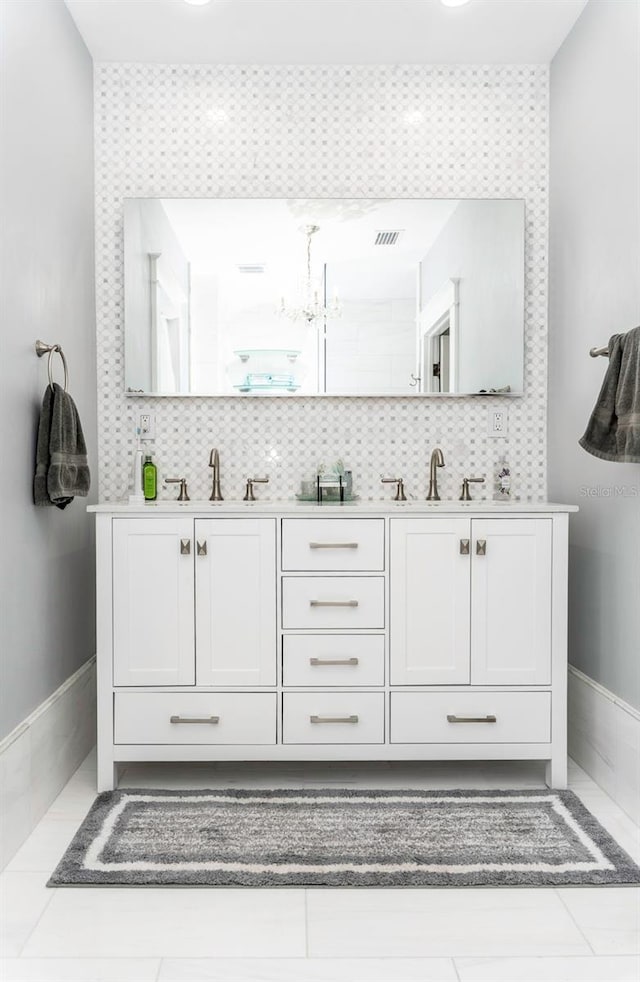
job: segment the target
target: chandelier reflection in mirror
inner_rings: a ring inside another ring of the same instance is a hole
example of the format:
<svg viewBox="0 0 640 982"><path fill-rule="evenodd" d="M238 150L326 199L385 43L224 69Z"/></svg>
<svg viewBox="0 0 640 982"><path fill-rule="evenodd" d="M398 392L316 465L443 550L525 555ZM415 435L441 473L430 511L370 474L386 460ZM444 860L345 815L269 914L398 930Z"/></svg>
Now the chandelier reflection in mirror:
<svg viewBox="0 0 640 982"><path fill-rule="evenodd" d="M320 302L318 289L314 289L311 257L313 236L320 231L320 226L313 224L304 225L300 230L306 237L306 278L304 290L304 297L299 305L286 303L284 295L281 299L278 311L280 315L294 322L303 320L310 324L331 317L339 317L341 313L341 307L336 293L328 305L326 301L326 271L322 278L322 288L323 300Z"/></svg>

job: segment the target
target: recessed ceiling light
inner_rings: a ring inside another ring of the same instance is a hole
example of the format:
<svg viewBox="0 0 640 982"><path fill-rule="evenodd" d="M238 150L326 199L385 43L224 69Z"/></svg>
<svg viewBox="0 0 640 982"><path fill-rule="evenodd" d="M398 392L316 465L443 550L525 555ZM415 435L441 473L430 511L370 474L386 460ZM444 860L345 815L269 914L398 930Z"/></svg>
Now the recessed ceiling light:
<svg viewBox="0 0 640 982"><path fill-rule="evenodd" d="M211 0L184 0L184 2L190 5L197 6L203 6L208 4Z"/></svg>
<svg viewBox="0 0 640 982"><path fill-rule="evenodd" d="M467 4L471 0L441 0L442 5L449 7L458 7Z"/></svg>

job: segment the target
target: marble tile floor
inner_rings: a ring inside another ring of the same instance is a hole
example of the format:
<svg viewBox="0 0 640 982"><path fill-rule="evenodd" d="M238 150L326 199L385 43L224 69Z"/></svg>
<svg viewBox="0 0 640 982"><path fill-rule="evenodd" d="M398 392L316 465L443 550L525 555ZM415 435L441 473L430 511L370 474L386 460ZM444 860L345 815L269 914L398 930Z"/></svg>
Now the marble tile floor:
<svg viewBox="0 0 640 982"><path fill-rule="evenodd" d="M0 981L5 982L186 982L192 980L287 982L434 982L570 982L637 982L640 977L640 889L626 887L378 890L303 889L253 890L142 888L45 888L46 881L95 797L95 760L92 754L81 766L0 877ZM451 788L522 788L543 786L543 767L535 763L408 763L131 765L120 774L120 787L270 787L327 786ZM637 827L579 767L571 764L569 785L636 861L640 859L640 833Z"/></svg>

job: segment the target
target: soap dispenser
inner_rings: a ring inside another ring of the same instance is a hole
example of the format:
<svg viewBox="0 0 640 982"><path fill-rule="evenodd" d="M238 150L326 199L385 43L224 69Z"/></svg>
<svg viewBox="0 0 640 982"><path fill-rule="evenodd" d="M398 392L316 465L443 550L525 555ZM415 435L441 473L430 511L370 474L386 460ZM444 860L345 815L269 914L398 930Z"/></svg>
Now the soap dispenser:
<svg viewBox="0 0 640 982"><path fill-rule="evenodd" d="M494 500L508 500L511 495L511 472L504 453L499 458L496 466L494 486Z"/></svg>
<svg viewBox="0 0 640 982"><path fill-rule="evenodd" d="M142 470L143 480L144 497L145 501L155 501L157 497L157 469L150 454L146 454Z"/></svg>

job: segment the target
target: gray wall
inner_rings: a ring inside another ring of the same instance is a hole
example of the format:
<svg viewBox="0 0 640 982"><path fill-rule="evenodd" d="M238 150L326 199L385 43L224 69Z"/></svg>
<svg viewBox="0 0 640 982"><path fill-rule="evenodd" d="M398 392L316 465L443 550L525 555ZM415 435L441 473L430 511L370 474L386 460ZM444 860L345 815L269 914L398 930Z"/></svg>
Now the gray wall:
<svg viewBox="0 0 640 982"><path fill-rule="evenodd" d="M64 510L34 507L31 494L37 417L46 380L46 359L38 360L33 349L36 338L61 343L68 359L71 391L79 410L89 451L93 483L91 502L97 499L95 327L93 212L93 78L91 58L62 0L2 0L2 12L1 201L0 290L2 345L0 360L0 445L2 449L2 559L0 579L0 634L2 681L0 688L0 737L10 731L95 652L92 519L85 512L86 499L77 499Z"/></svg>
<svg viewBox="0 0 640 982"><path fill-rule="evenodd" d="M610 335L640 325L639 84L638 5L628 0L591 0L551 65L551 123L549 423L549 497L579 504L581 513L571 519L570 590L570 663L640 709L640 465L608 463L585 453L578 445L598 393L607 364L605 358L590 359L589 347L606 344Z"/></svg>

